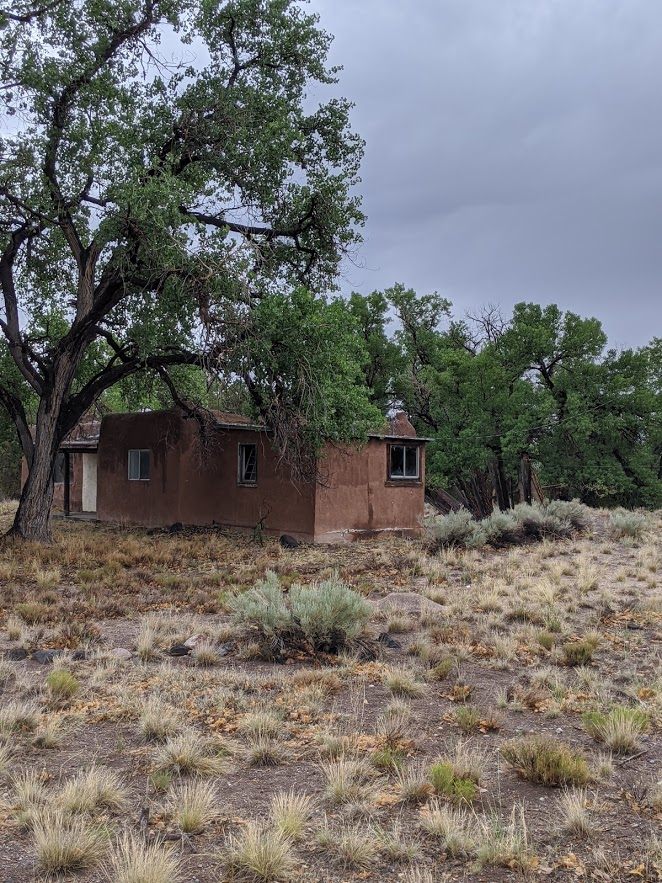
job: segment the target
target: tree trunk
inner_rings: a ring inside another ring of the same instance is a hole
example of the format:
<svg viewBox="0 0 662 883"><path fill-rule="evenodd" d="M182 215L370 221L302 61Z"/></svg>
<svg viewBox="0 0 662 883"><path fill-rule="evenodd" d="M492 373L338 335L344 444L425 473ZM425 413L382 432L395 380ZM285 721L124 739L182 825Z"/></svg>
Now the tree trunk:
<svg viewBox="0 0 662 883"><path fill-rule="evenodd" d="M505 469L502 458L500 453L497 453L494 458L491 464L495 490L497 499L497 504L500 510L504 511L511 508L511 501Z"/></svg>
<svg viewBox="0 0 662 883"><path fill-rule="evenodd" d="M528 453L523 453L520 458L519 481L519 496L520 502L530 504L532 503L533 496L532 489L532 475L531 462Z"/></svg>
<svg viewBox="0 0 662 883"><path fill-rule="evenodd" d="M46 542L51 542L51 511L54 489L54 469L56 457L62 440L58 427L59 405L55 406L51 399L42 399L37 414L34 445L32 459L28 466L28 476L23 488L12 528L8 531L8 536L31 540Z"/></svg>

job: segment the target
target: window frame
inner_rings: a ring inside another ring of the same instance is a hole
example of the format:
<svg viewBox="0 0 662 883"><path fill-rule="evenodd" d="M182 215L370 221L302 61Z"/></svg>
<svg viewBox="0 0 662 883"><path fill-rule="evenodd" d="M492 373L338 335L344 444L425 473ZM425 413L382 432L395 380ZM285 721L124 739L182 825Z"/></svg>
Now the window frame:
<svg viewBox="0 0 662 883"><path fill-rule="evenodd" d="M399 483L407 482L420 484L421 480L421 445L416 443L408 443L403 441L389 443L387 451L387 478L388 482ZM401 448L403 451L403 475L392 474L392 453L395 448ZM406 461L407 457L406 452L407 448L415 449L416 455L416 471L415 475L406 473L407 466Z"/></svg>
<svg viewBox="0 0 662 883"><path fill-rule="evenodd" d="M258 479L258 446L256 442L238 442L237 484L241 486L253 487L257 485ZM247 448L253 448L255 456L254 469L254 479L248 479L245 476L245 453Z"/></svg>
<svg viewBox="0 0 662 883"><path fill-rule="evenodd" d="M127 476L129 481L139 481L146 482L151 480L151 449L128 449L127 460ZM132 459L132 455L138 455L138 475L133 477L131 467ZM144 464L143 455L147 455L147 474L143 476L143 466Z"/></svg>

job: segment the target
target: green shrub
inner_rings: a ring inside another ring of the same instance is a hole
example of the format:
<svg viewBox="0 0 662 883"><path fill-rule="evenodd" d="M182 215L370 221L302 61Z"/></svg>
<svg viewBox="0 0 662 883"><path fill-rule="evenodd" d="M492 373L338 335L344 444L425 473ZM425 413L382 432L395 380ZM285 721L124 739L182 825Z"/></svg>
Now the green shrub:
<svg viewBox="0 0 662 883"><path fill-rule="evenodd" d="M558 500L552 500L545 503L543 508L545 515L557 518L563 521L568 521L574 530L581 531L585 530L590 522L590 511L588 507L576 499L570 501Z"/></svg>
<svg viewBox="0 0 662 883"><path fill-rule="evenodd" d="M520 737L507 741L501 747L502 756L518 773L522 778L535 783L551 786L574 785L585 785L590 779L589 769L585 758L566 743L546 735Z"/></svg>
<svg viewBox="0 0 662 883"><path fill-rule="evenodd" d="M477 784L470 778L461 778L456 776L452 762L441 762L434 763L430 770L430 781L436 793L444 796L455 803L470 803L475 799L478 793Z"/></svg>
<svg viewBox="0 0 662 883"><path fill-rule="evenodd" d="M648 526L648 521L645 515L641 513L620 509L611 513L609 520L609 530L612 536L616 538L640 538Z"/></svg>
<svg viewBox="0 0 662 883"><path fill-rule="evenodd" d="M232 598L228 604L234 621L243 625L255 626L264 636L271 636L284 629L291 627L292 623L292 614L285 601L278 576L272 571L267 571L265 579L256 583L251 589Z"/></svg>
<svg viewBox="0 0 662 883"><path fill-rule="evenodd" d="M514 515L524 536L539 540L547 537L556 538L562 538L570 535L573 527L571 521L567 518L548 511L546 507L535 504L518 504L514 509Z"/></svg>
<svg viewBox="0 0 662 883"><path fill-rule="evenodd" d="M521 529L516 517L512 511L507 511L495 510L491 515L480 522L480 527L483 532L487 544L497 547L517 543L521 538Z"/></svg>
<svg viewBox="0 0 662 883"><path fill-rule="evenodd" d="M283 645L289 641L308 641L315 650L335 652L361 633L372 612L370 604L360 595L336 577L308 586L293 584L287 597L283 593L278 576L272 572L268 572L265 579L247 591L233 598L230 605L234 621L257 629L263 639L267 639L274 645Z"/></svg>
<svg viewBox="0 0 662 883"><path fill-rule="evenodd" d="M372 613L371 605L360 595L336 577L309 586L293 585L289 594L292 613L296 622L316 649L333 650L359 635L363 630Z"/></svg>
<svg viewBox="0 0 662 883"><path fill-rule="evenodd" d="M468 510L461 509L443 516L437 516L427 519L425 524L428 538L428 547L430 552L436 553L445 548L467 546L475 533L477 524Z"/></svg>

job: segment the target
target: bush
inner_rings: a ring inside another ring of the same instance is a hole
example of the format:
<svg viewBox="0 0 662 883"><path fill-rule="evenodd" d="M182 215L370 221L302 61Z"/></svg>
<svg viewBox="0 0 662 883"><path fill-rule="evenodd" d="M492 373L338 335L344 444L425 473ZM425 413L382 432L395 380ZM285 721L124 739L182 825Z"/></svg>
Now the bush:
<svg viewBox="0 0 662 883"><path fill-rule="evenodd" d="M609 530L612 536L616 538L640 538L648 526L648 521L645 515L641 513L621 509L611 513L609 520Z"/></svg>
<svg viewBox="0 0 662 883"><path fill-rule="evenodd" d="M278 631L292 627L292 615L286 604L278 576L272 571L267 571L265 579L255 584L251 589L230 599L229 608L235 622L243 625L254 626L265 636L275 635Z"/></svg>
<svg viewBox="0 0 662 883"><path fill-rule="evenodd" d="M525 779L532 782L549 786L576 785L585 785L590 779L589 769L585 758L565 743L552 737L541 735L512 739L502 745L501 752L505 760Z"/></svg>
<svg viewBox="0 0 662 883"><path fill-rule="evenodd" d="M590 511L588 507L576 499L570 501L558 500L547 501L544 505L544 512L546 516L557 518L563 521L568 521L574 530L581 531L586 529L590 521Z"/></svg>
<svg viewBox="0 0 662 883"><path fill-rule="evenodd" d="M231 606L235 622L256 628L262 639L268 641L273 649L286 644L309 644L314 651L336 652L361 633L372 612L371 604L336 577L308 586L295 584L291 587L287 601L282 591L278 577L274 572L268 572L266 579L233 600Z"/></svg>
<svg viewBox="0 0 662 883"><path fill-rule="evenodd" d="M554 538L562 538L570 535L572 531L572 524L569 518L550 512L547 506L543 507L539 505L519 504L514 508L514 515L519 524L524 536L539 540L549 537Z"/></svg>
<svg viewBox="0 0 662 883"><path fill-rule="evenodd" d="M461 546L467 546L475 533L477 524L468 510L462 509L443 516L436 516L426 520L426 527L428 534L428 550L434 554L445 548Z"/></svg>
<svg viewBox="0 0 662 883"><path fill-rule="evenodd" d="M336 577L311 586L293 585L290 591L290 600L292 613L297 623L316 649L333 650L359 635L369 619L372 612L370 604L356 592L351 589Z"/></svg>
<svg viewBox="0 0 662 883"><path fill-rule="evenodd" d="M521 538L521 528L513 512L507 511L495 510L491 515L480 522L480 526L484 534L486 543L495 547L517 543Z"/></svg>

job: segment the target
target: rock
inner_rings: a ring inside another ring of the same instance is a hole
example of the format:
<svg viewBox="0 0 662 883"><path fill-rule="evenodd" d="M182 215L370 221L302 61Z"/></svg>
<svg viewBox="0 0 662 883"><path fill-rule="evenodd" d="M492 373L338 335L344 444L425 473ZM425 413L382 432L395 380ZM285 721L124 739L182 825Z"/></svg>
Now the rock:
<svg viewBox="0 0 662 883"><path fill-rule="evenodd" d="M192 648L183 644L176 644L171 647L168 652L169 656L178 657L185 656L190 654Z"/></svg>
<svg viewBox="0 0 662 883"><path fill-rule="evenodd" d="M217 647L217 651L219 656L226 656L231 653L235 645L231 642L221 644Z"/></svg>
<svg viewBox="0 0 662 883"><path fill-rule="evenodd" d="M195 634L190 637L184 642L182 646L190 649L194 649L201 640L203 636L199 634Z"/></svg>
<svg viewBox="0 0 662 883"><path fill-rule="evenodd" d="M118 659L122 660L126 660L132 658L132 653L128 649L121 647L115 647L110 651L110 655Z"/></svg>
<svg viewBox="0 0 662 883"><path fill-rule="evenodd" d="M20 661L26 659L28 656L28 651L24 648L13 648L5 652L5 658L10 661Z"/></svg>
<svg viewBox="0 0 662 883"><path fill-rule="evenodd" d="M283 548L290 549L294 549L300 547L300 542L295 538L290 535L284 534L280 538L280 544Z"/></svg>
<svg viewBox="0 0 662 883"><path fill-rule="evenodd" d="M401 649L402 645L396 640L390 636L388 632L381 632L377 638L378 642L389 648L394 649Z"/></svg>
<svg viewBox="0 0 662 883"><path fill-rule="evenodd" d="M83 649L75 649L72 654L72 661L81 661L87 659L87 652Z"/></svg>
<svg viewBox="0 0 662 883"><path fill-rule="evenodd" d="M396 610L413 615L430 614L444 614L443 606L421 595L414 592L394 592L375 603L377 607L380 611Z"/></svg>
<svg viewBox="0 0 662 883"><path fill-rule="evenodd" d="M177 522L170 525L168 529L170 533L179 533L183 531L183 525L181 522Z"/></svg>
<svg viewBox="0 0 662 883"><path fill-rule="evenodd" d="M48 649L46 650L39 650L32 653L31 659L40 664L49 664L53 662L56 657L62 655L62 650Z"/></svg>

